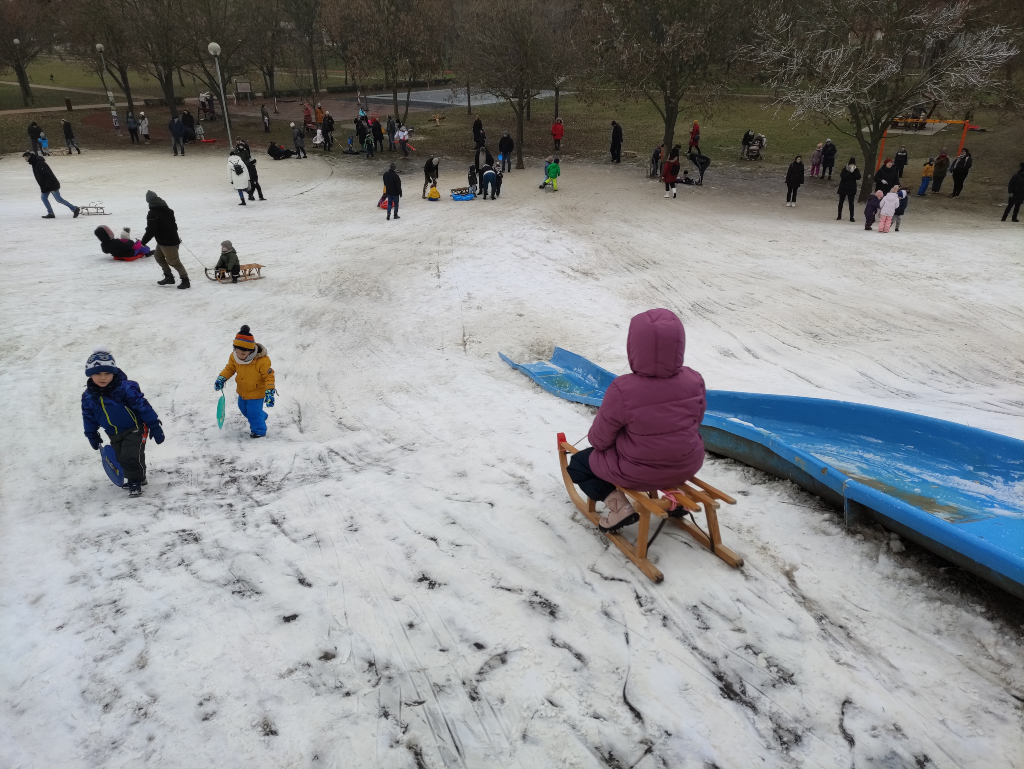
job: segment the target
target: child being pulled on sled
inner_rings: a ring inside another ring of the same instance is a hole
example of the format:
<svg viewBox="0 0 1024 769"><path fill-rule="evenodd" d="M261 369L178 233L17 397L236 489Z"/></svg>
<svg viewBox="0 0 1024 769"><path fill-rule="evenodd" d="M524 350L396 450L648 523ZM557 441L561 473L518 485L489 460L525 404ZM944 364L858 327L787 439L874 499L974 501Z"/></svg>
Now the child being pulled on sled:
<svg viewBox="0 0 1024 769"><path fill-rule="evenodd" d="M158 416L143 394L137 383L128 379L124 372L118 368L112 354L103 347L98 347L87 360L85 372L88 379L81 400L81 406L85 435L94 450L100 450L102 442L99 432L100 426L106 431L117 460L123 470L129 495L137 498L142 492L142 485L146 483L145 443L149 434L158 445L164 441L164 434Z"/></svg>
<svg viewBox="0 0 1024 769"><path fill-rule="evenodd" d="M215 268L215 272L219 274L223 271L225 273L230 273L232 277L232 283L237 283L240 270L240 263L236 252L230 240L224 240L221 245L221 253Z"/></svg>
<svg viewBox="0 0 1024 769"><path fill-rule="evenodd" d="M267 431L266 422L267 415L261 406L274 407L276 394L274 370L266 348L261 344L256 343L248 325L243 325L233 341L233 351L226 366L217 378L214 386L216 391L221 391L228 379L235 375L239 410L249 420L251 438L265 437Z"/></svg>
<svg viewBox="0 0 1024 769"><path fill-rule="evenodd" d="M569 476L589 498L604 502L609 511L599 519L602 531L614 531L639 520L629 500L616 486L643 491L654 491L674 487L692 478L703 464L704 448L699 429L706 407L705 383L699 373L683 365L685 348L685 331L680 319L669 309L654 309L632 317L628 333L627 352L631 373L616 378L608 388L588 435L592 447L573 455L568 468Z"/></svg>
<svg viewBox="0 0 1024 769"><path fill-rule="evenodd" d="M549 160L545 167L545 181L538 187L543 190L548 184L552 185L553 191L557 192L557 180L560 175L560 159L557 157Z"/></svg>

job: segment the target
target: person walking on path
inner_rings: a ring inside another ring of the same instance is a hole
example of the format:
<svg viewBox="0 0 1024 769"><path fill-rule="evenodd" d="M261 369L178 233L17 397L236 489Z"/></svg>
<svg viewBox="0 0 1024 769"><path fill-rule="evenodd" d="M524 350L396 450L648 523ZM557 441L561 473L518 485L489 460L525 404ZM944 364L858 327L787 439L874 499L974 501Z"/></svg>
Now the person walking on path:
<svg viewBox="0 0 1024 769"><path fill-rule="evenodd" d="M472 129L475 149L479 148L480 144L480 136L483 132L483 126L482 121L479 115L477 115L473 124Z"/></svg>
<svg viewBox="0 0 1024 769"><path fill-rule="evenodd" d="M822 149L822 161L821 178L824 179L826 171L828 174L828 179L831 180L835 163L835 159L837 152L837 147L831 141L831 139L827 139Z"/></svg>
<svg viewBox="0 0 1024 769"><path fill-rule="evenodd" d="M554 148L556 151L560 151L560 143L564 135L564 125L561 118L556 118L554 124L552 125L551 132L554 143Z"/></svg>
<svg viewBox="0 0 1024 769"><path fill-rule="evenodd" d="M400 149L404 157L409 157L409 134L404 125L399 124L395 137L398 143Z"/></svg>
<svg viewBox="0 0 1024 769"><path fill-rule="evenodd" d="M398 213L399 205L399 200L402 195L402 186L400 177L396 170L396 163L391 163L388 171L383 174L384 191L387 201L387 220L391 220L392 208L394 211L394 217L396 220L400 218Z"/></svg>
<svg viewBox="0 0 1024 769"><path fill-rule="evenodd" d="M40 140L40 135L43 133L41 127L33 120L28 127L27 132L30 139L30 148L32 153L39 155L42 151Z"/></svg>
<svg viewBox="0 0 1024 769"><path fill-rule="evenodd" d="M395 120L389 114L387 118L386 130L388 138L388 151L395 151L396 147L395 139L396 129L397 131Z"/></svg>
<svg viewBox="0 0 1024 769"><path fill-rule="evenodd" d="M929 184L931 183L934 170L935 162L934 158L929 158L927 162L923 165L921 175L921 184L917 193L918 196L923 196L926 194Z"/></svg>
<svg viewBox="0 0 1024 769"><path fill-rule="evenodd" d="M621 127L614 119L611 123L612 129L611 143L610 150L612 163L621 163L621 148L623 141L623 132Z"/></svg>
<svg viewBox="0 0 1024 769"><path fill-rule="evenodd" d="M864 210L865 220L865 230L871 230L880 207L881 201L884 196L883 192L879 190L870 195L868 199Z"/></svg>
<svg viewBox="0 0 1024 769"><path fill-rule="evenodd" d="M935 161L933 173L932 188L932 194L936 194L940 193L941 187L949 169L950 161L945 149L946 148L942 148Z"/></svg>
<svg viewBox="0 0 1024 769"><path fill-rule="evenodd" d="M1021 206L1024 202L1024 162L1022 162L1018 170L1011 178L1008 184L1008 203L1003 213L1001 221L1006 221L1012 207L1012 222L1019 222L1018 216Z"/></svg>
<svg viewBox="0 0 1024 769"><path fill-rule="evenodd" d="M181 263L178 251L181 243L173 210L168 207L167 203L151 190L145 196L149 207L146 230L141 241L143 245L155 237L156 243L154 256L164 275L163 279L158 281L158 285L172 285L176 282L171 271L172 266L177 272L180 278L179 289L188 289L190 285L188 274Z"/></svg>
<svg viewBox="0 0 1024 769"><path fill-rule="evenodd" d="M839 202L837 216L837 221L842 219L844 202L848 201L850 216L850 222L855 222L854 207L854 201L857 191L857 184L861 177L861 173L856 164L856 158L851 157L848 164L840 173L840 180L838 188Z"/></svg>
<svg viewBox="0 0 1024 769"><path fill-rule="evenodd" d="M512 169L511 160L512 153L515 147L515 143L513 139L510 135L509 131L505 130L498 143L498 149L501 160L501 171L505 173L506 169L510 173Z"/></svg>
<svg viewBox="0 0 1024 769"><path fill-rule="evenodd" d="M822 149L823 151L823 144L819 142L811 157L811 170L810 174L811 178L817 178L821 172L821 164L823 156Z"/></svg>
<svg viewBox="0 0 1024 769"><path fill-rule="evenodd" d="M269 114L266 108L265 104L261 104L260 110L261 116L261 120L265 134L270 132L270 119Z"/></svg>
<svg viewBox="0 0 1024 769"><path fill-rule="evenodd" d="M140 134L147 144L150 142L149 121L144 112L140 112L140 122L139 126Z"/></svg>
<svg viewBox="0 0 1024 769"><path fill-rule="evenodd" d="M897 178L901 180L903 175L904 170L909 161L909 154L906 149L905 145L901 145L899 150L894 157L894 166L897 171Z"/></svg>
<svg viewBox="0 0 1024 769"><path fill-rule="evenodd" d="M250 183L248 190L248 198L250 201L254 200L254 193L258 193L260 202L266 200L262 193L262 189L258 180L258 173L256 167L256 158L250 158L244 160L248 171Z"/></svg>
<svg viewBox="0 0 1024 769"><path fill-rule="evenodd" d="M425 182L423 188L422 197L424 200L430 187L437 184L439 176L439 157L430 157L427 161L424 167Z"/></svg>
<svg viewBox="0 0 1024 769"><path fill-rule="evenodd" d="M892 225L892 221L900 204L900 199L898 195L899 185L894 185L892 189L882 197L879 206L880 223L878 233L888 233Z"/></svg>
<svg viewBox="0 0 1024 769"><path fill-rule="evenodd" d="M324 113L324 117L322 125L322 133L324 140L324 150L328 152L332 151L334 141L333 137L335 122L329 111Z"/></svg>
<svg viewBox="0 0 1024 769"><path fill-rule="evenodd" d="M954 183L953 191L950 196L952 198L958 198L962 191L965 180L972 166L972 159L970 151L966 148L964 148L950 166L950 172L953 177Z"/></svg>
<svg viewBox="0 0 1024 769"><path fill-rule="evenodd" d="M694 120L689 135L688 154L694 150L696 150L696 154L702 154L699 146L700 136L700 131L698 121Z"/></svg>
<svg viewBox="0 0 1024 769"><path fill-rule="evenodd" d="M172 139L173 154L177 157L179 145L181 150L181 155L185 156L184 135L184 125L180 117L173 117L169 122L168 126Z"/></svg>
<svg viewBox="0 0 1024 769"><path fill-rule="evenodd" d="M886 195L899 180L898 173L894 166L893 159L886 159L883 165L879 168L874 177L875 187L875 191L881 191Z"/></svg>
<svg viewBox="0 0 1024 769"><path fill-rule="evenodd" d="M69 154L70 154L73 147L80 155L81 151L78 145L71 125L69 121L65 119L62 119L62 128L65 141Z"/></svg>
<svg viewBox="0 0 1024 769"><path fill-rule="evenodd" d="M372 121L370 127L375 150L382 152L384 151L384 136L382 127L379 120L375 118Z"/></svg>
<svg viewBox="0 0 1024 769"><path fill-rule="evenodd" d="M69 208L73 213L74 218L80 215L80 209L62 198L59 192L60 184L53 172L42 157L31 152L25 152L23 156L32 168L33 174L40 189L41 199L48 213L41 218L53 219L55 216L48 198L52 194L55 200Z"/></svg>
<svg viewBox="0 0 1024 769"><path fill-rule="evenodd" d="M676 198L677 194L676 185L680 168L679 156L681 145L675 145L672 149L668 160L662 166L662 179L665 184L665 198Z"/></svg>
<svg viewBox="0 0 1024 769"><path fill-rule="evenodd" d="M292 131L294 145L295 149L296 159L300 159L304 157L308 157L304 148L304 133L303 129L298 127L294 122L290 122L290 127Z"/></svg>
<svg viewBox="0 0 1024 769"><path fill-rule="evenodd" d="M250 186L250 177L245 161L237 149L231 151L227 159L230 183L237 193L240 201L239 205L246 206L245 195L249 190Z"/></svg>
<svg viewBox="0 0 1024 769"><path fill-rule="evenodd" d="M130 144L140 144L139 135L139 124L132 111L128 111L126 118L126 126L130 135Z"/></svg>
<svg viewBox="0 0 1024 769"><path fill-rule="evenodd" d="M785 178L787 189L787 201L785 205L795 207L796 205L797 193L800 186L804 183L805 179L804 165L802 161L802 157L798 155L790 165Z"/></svg>

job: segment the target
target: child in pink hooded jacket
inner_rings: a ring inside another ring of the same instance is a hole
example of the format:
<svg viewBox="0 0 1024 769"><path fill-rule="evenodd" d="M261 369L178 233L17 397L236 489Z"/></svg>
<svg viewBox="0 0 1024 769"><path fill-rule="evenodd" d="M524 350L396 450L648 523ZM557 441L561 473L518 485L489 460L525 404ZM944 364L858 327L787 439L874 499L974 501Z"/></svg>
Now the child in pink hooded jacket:
<svg viewBox="0 0 1024 769"><path fill-rule="evenodd" d="M614 531L638 520L627 497L616 486L645 491L654 491L678 485L694 476L703 464L704 448L699 429L706 407L705 383L699 373L683 365L685 346L685 330L679 318L668 309L654 309L632 317L627 340L627 353L632 373L617 377L608 388L588 436L592 447L573 455L568 470L571 479L592 499L605 502L610 511L600 518L602 531Z"/></svg>

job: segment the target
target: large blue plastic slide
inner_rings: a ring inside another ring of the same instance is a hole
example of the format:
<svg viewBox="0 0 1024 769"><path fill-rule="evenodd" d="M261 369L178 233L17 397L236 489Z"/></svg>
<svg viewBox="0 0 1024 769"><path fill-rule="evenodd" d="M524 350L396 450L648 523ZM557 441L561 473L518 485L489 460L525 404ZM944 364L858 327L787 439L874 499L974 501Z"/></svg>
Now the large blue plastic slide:
<svg viewBox="0 0 1024 769"><path fill-rule="evenodd" d="M792 481L845 510L848 521L869 518L1024 599L1024 442L954 423L893 410L840 401L728 391L708 391L707 408L701 431L707 449ZM515 364L502 354L501 358L554 394L572 401L598 405L615 375L570 352L557 348L550 362Z"/></svg>

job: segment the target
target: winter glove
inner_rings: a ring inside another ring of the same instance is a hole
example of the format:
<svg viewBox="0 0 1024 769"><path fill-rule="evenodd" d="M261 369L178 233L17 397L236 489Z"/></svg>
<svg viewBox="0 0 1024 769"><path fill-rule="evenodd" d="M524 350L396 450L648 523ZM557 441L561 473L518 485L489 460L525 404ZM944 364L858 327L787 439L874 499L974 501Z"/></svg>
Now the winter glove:
<svg viewBox="0 0 1024 769"><path fill-rule="evenodd" d="M222 376L218 376L216 380L214 385L215 391L219 391L223 390L224 385L227 380Z"/></svg>
<svg viewBox="0 0 1024 769"><path fill-rule="evenodd" d="M86 436L90 443L91 447L95 450L99 450L102 445L102 441L100 436L98 432L92 432L90 433L85 433Z"/></svg>
<svg viewBox="0 0 1024 769"><path fill-rule="evenodd" d="M164 431L162 429L161 423L158 419L158 422L152 425L148 425L150 434L157 445L162 444L165 439Z"/></svg>
<svg viewBox="0 0 1024 769"><path fill-rule="evenodd" d="M264 402L267 407L274 407L275 403L276 389L272 389L265 391L265 398Z"/></svg>

